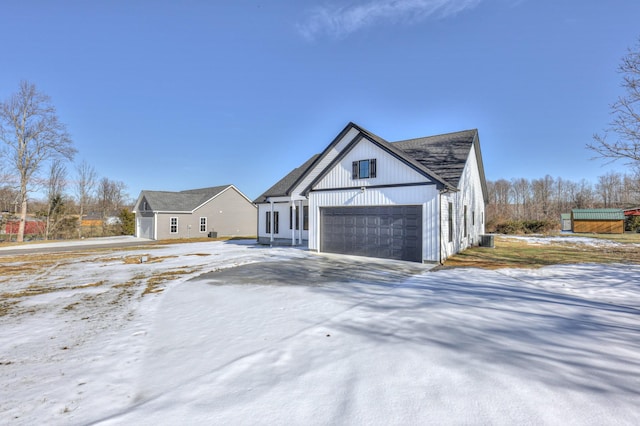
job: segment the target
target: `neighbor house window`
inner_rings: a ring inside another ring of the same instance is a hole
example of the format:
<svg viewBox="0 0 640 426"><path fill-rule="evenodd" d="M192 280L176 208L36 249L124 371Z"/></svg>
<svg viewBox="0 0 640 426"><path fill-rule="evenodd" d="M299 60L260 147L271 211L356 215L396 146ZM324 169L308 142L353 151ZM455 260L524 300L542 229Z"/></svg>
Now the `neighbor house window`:
<svg viewBox="0 0 640 426"><path fill-rule="evenodd" d="M170 233L177 233L178 231L178 218L176 217L171 217L170 220Z"/></svg>
<svg viewBox="0 0 640 426"><path fill-rule="evenodd" d="M273 213L273 233L275 234L279 233L279 212L275 211ZM271 212L267 211L269 212L266 212L266 233L271 233L272 222L271 218Z"/></svg>
<svg viewBox="0 0 640 426"><path fill-rule="evenodd" d="M377 164L376 159L370 159L366 160L352 161L352 178L356 179L375 178L377 174Z"/></svg>
<svg viewBox="0 0 640 426"><path fill-rule="evenodd" d="M200 232L206 232L207 228L207 218L205 217L201 217L200 220Z"/></svg>
<svg viewBox="0 0 640 426"><path fill-rule="evenodd" d="M453 241L453 203L449 202L448 205L448 241L451 242Z"/></svg>

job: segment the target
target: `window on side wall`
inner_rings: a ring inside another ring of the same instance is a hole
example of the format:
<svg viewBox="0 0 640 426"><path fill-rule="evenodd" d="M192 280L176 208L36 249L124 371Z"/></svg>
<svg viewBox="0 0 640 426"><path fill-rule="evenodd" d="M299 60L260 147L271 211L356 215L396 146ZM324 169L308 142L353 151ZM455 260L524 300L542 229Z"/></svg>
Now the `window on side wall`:
<svg viewBox="0 0 640 426"><path fill-rule="evenodd" d="M300 223L299 210L295 210L295 219L293 218L294 214L294 211L292 207L290 207L290 219L289 223L290 225L290 229L293 229L293 224L295 221L295 229L298 230L300 229ZM303 211L302 214L303 230L308 230L308 217L309 213L308 206L302 206Z"/></svg>
<svg viewBox="0 0 640 426"><path fill-rule="evenodd" d="M199 228L200 232L206 232L207 228L207 218L205 217L201 217L200 220L200 226Z"/></svg>
<svg viewBox="0 0 640 426"><path fill-rule="evenodd" d="M352 161L352 179L360 179L375 178L377 175L377 163L376 159L368 159L366 160Z"/></svg>
<svg viewBox="0 0 640 426"><path fill-rule="evenodd" d="M289 220L290 228L288 229L294 229L293 225L295 221L295 229L299 231L299 214L297 208L295 211L291 206L289 210L290 215L289 213L290 222Z"/></svg>
<svg viewBox="0 0 640 426"><path fill-rule="evenodd" d="M266 211L266 233L271 233L272 224L273 222L273 233L278 235L279 231L279 212L274 210L273 215L273 221L271 220L272 216L270 211Z"/></svg>
<svg viewBox="0 0 640 426"><path fill-rule="evenodd" d="M271 212L267 211L266 214L266 227L265 229L266 233L271 233Z"/></svg>
<svg viewBox="0 0 640 426"><path fill-rule="evenodd" d="M170 220L170 233L177 233L178 231L178 218L176 217L171 217Z"/></svg>
<svg viewBox="0 0 640 426"><path fill-rule="evenodd" d="M279 232L279 213L278 211L274 211L273 214L274 214L273 223L274 230L274 234L278 234Z"/></svg>

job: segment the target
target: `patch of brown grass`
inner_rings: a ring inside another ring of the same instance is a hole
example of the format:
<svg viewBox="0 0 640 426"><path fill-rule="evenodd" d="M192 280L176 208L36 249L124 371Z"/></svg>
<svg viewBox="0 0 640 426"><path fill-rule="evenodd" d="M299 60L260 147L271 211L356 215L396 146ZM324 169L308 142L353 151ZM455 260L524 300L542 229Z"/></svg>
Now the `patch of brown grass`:
<svg viewBox="0 0 640 426"><path fill-rule="evenodd" d="M16 292L8 292L0 294L0 299L9 299L33 296L50 293L67 290L71 290L82 289L101 286L105 284L105 281L98 281L98 282L80 285L55 287L49 286L30 286L20 291Z"/></svg>
<svg viewBox="0 0 640 426"><path fill-rule="evenodd" d="M193 272L189 270L182 269L178 270L174 270L162 272L155 275L151 277L147 280L147 285L142 295L157 293L161 292L165 289L159 286L164 283L168 281L172 280L178 277L192 273Z"/></svg>
<svg viewBox="0 0 640 426"><path fill-rule="evenodd" d="M623 245L614 247L594 246L577 243L566 242L551 242L544 244L537 244L524 240L506 238L497 236L494 240L496 248L473 247L451 257L445 261L443 267L474 267L488 269L511 268L535 268L557 264L604 263L625 263L640 264L640 251L637 247Z"/></svg>

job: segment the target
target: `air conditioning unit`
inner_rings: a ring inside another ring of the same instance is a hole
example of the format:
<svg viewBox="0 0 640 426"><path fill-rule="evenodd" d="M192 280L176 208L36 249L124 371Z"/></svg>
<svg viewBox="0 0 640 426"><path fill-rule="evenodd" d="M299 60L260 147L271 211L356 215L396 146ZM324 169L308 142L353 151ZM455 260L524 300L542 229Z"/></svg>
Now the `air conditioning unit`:
<svg viewBox="0 0 640 426"><path fill-rule="evenodd" d="M484 235L480 235L480 246L482 247L493 248L495 247L494 242L494 235L490 234L486 234Z"/></svg>

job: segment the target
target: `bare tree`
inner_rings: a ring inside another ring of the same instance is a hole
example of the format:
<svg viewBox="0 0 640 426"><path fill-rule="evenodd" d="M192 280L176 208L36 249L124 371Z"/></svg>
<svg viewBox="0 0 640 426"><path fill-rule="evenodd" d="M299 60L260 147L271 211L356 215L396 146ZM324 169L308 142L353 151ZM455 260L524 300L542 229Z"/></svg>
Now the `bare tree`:
<svg viewBox="0 0 640 426"><path fill-rule="evenodd" d="M608 174L598 177L598 182L596 185L596 190L602 199L603 205L606 208L617 206L620 204L620 197L622 186L622 179L621 174L613 172L608 173Z"/></svg>
<svg viewBox="0 0 640 426"><path fill-rule="evenodd" d="M124 191L125 187L126 187L124 183L119 181L113 181L105 177L98 182L97 191L97 200L100 211L102 215L103 227L103 234L106 230L108 225L108 218L110 214L117 215L123 204L126 195Z"/></svg>
<svg viewBox="0 0 640 426"><path fill-rule="evenodd" d="M600 157L613 161L621 159L636 167L640 167L640 38L635 49L628 49L627 53L623 58L618 70L623 76L622 86L626 91L625 95L620 97L610 106L613 119L602 135L594 134L594 143L586 145ZM613 140L608 139L609 133L614 133L617 137Z"/></svg>
<svg viewBox="0 0 640 426"><path fill-rule="evenodd" d="M77 168L77 177L75 191L78 202L79 212L78 238L82 238L82 219L84 215L85 207L89 204L96 186L97 176L95 169L84 160Z"/></svg>
<svg viewBox="0 0 640 426"><path fill-rule="evenodd" d="M76 151L64 124L59 121L55 108L51 103L50 98L37 90L34 84L24 81L20 85L19 90L8 99L0 104L0 139L5 145L6 155L18 176L19 182L19 202L21 207L19 227L17 241L23 241L27 209L28 194L34 179L45 161L55 158L63 158L72 159Z"/></svg>
<svg viewBox="0 0 640 426"><path fill-rule="evenodd" d="M539 220L548 218L552 215L550 211L551 199L554 182L554 178L547 174L543 179L534 179L532 182L532 188L534 204L537 208L535 212L536 216L535 219Z"/></svg>
<svg viewBox="0 0 640 426"><path fill-rule="evenodd" d="M576 190L573 196L572 203L575 208L579 208L581 209L594 207L594 199L595 199L593 187L591 183L587 180L583 178L580 182L577 183Z"/></svg>
<svg viewBox="0 0 640 426"><path fill-rule="evenodd" d="M531 186L528 180L524 178L520 178L516 179L512 179L511 183L514 201L515 216L518 220L527 217L528 212L527 211L531 203Z"/></svg>

